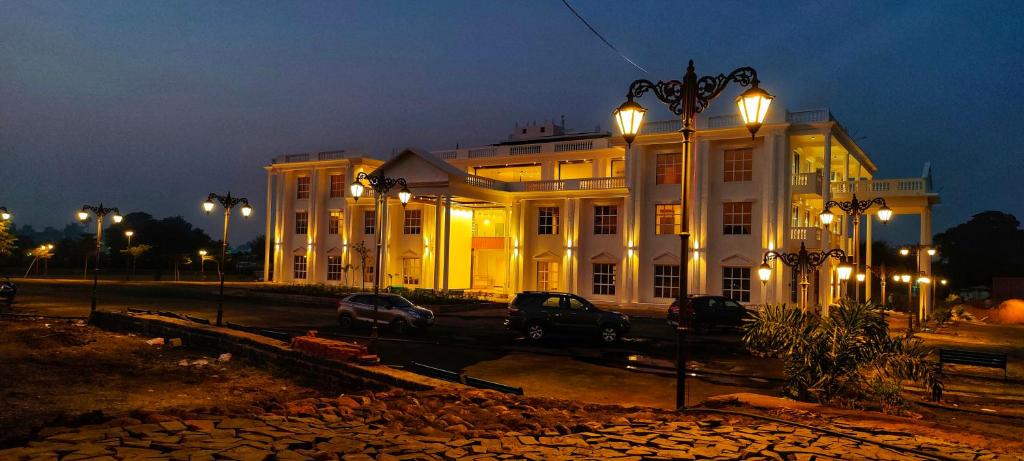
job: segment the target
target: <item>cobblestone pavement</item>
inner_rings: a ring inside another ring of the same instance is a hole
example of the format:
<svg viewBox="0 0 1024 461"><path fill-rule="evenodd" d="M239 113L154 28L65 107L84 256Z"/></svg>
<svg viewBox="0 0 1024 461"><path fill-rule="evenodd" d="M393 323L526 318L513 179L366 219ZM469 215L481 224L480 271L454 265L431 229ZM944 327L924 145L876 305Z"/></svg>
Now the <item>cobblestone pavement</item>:
<svg viewBox="0 0 1024 461"><path fill-rule="evenodd" d="M461 460L525 459L536 460L577 459L625 460L668 459L761 459L765 460L858 459L894 460L923 458L844 438L830 436L806 429L754 419L649 411L508 396L487 391L414 393L393 391L387 393L301 400L277 407L265 414L247 417L195 414L173 417L157 414L115 419L104 424L67 428L46 428L29 445L0 451L0 460L170 459L181 460L227 459L242 460L296 459ZM961 459L1021 459L1012 455L992 453L932 438L846 426L834 428L870 439Z"/></svg>

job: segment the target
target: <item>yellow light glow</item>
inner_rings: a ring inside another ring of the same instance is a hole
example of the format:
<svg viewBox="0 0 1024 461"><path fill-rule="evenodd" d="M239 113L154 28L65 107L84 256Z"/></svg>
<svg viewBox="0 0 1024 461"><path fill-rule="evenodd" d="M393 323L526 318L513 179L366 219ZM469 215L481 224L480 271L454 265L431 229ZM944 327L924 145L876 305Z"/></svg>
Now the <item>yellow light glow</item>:
<svg viewBox="0 0 1024 461"><path fill-rule="evenodd" d="M836 269L839 279L844 281L849 279L852 273L853 268L852 265L847 262L843 262L838 265Z"/></svg>
<svg viewBox="0 0 1024 461"><path fill-rule="evenodd" d="M628 248L627 251L627 256L631 258L633 257L634 253L634 249L632 248Z"/></svg>
<svg viewBox="0 0 1024 461"><path fill-rule="evenodd" d="M248 205L244 205L241 209L242 215L247 218L248 217L252 214L253 209Z"/></svg>
<svg viewBox="0 0 1024 461"><path fill-rule="evenodd" d="M406 188L404 188L398 193L400 201L403 205L408 204L412 197L412 193Z"/></svg>
<svg viewBox="0 0 1024 461"><path fill-rule="evenodd" d="M365 188L359 180L353 182L350 186L350 191L353 197L357 199L362 196Z"/></svg>
<svg viewBox="0 0 1024 461"><path fill-rule="evenodd" d="M766 263L762 263L758 269L758 277L762 282L766 282L770 280L772 270L770 266Z"/></svg>
<svg viewBox="0 0 1024 461"><path fill-rule="evenodd" d="M892 218L893 214L893 210L892 210L887 206L883 206L878 210L877 215L880 221L884 223L888 222Z"/></svg>
<svg viewBox="0 0 1024 461"><path fill-rule="evenodd" d="M909 283L911 279L911 276L908 274L903 274L905 275L901 275L900 278L903 283Z"/></svg>
<svg viewBox="0 0 1024 461"><path fill-rule="evenodd" d="M949 280L943 279L940 282L941 285L947 285L948 281Z"/></svg>
<svg viewBox="0 0 1024 461"><path fill-rule="evenodd" d="M11 218L11 214L8 212L4 212L0 213L0 219L4 220L8 220Z"/></svg>
<svg viewBox="0 0 1024 461"><path fill-rule="evenodd" d="M901 248L899 251L900 255L905 256L909 255L910 251L908 248Z"/></svg>
<svg viewBox="0 0 1024 461"><path fill-rule="evenodd" d="M929 248L926 253L930 256L934 256L937 252L937 250L933 248Z"/></svg>
<svg viewBox="0 0 1024 461"><path fill-rule="evenodd" d="M856 280L859 282L864 282L866 279L866 275L863 273L860 273L856 274Z"/></svg>
<svg viewBox="0 0 1024 461"><path fill-rule="evenodd" d="M826 226L830 225L834 221L835 215L829 210L824 210L819 214L819 218L821 223Z"/></svg>
<svg viewBox="0 0 1024 461"><path fill-rule="evenodd" d="M753 136L764 122L769 107L774 97L765 91L757 87L755 81L755 86L747 90L736 99L737 106L746 126Z"/></svg>
<svg viewBox="0 0 1024 461"><path fill-rule="evenodd" d="M201 256L205 256L209 253L204 249L200 249L198 252L199 255Z"/></svg>
<svg viewBox="0 0 1024 461"><path fill-rule="evenodd" d="M206 200L202 205L203 208L206 213L208 213L212 212L215 206L214 202L210 201L212 200Z"/></svg>
<svg viewBox="0 0 1024 461"><path fill-rule="evenodd" d="M123 220L123 216L119 214L115 214L112 218L113 222L116 223L121 223Z"/></svg>
<svg viewBox="0 0 1024 461"><path fill-rule="evenodd" d="M488 219L484 219L483 224L483 225L488 226L491 224L490 220Z"/></svg>
<svg viewBox="0 0 1024 461"><path fill-rule="evenodd" d="M645 108L630 99L613 111L613 116L619 130L627 144L631 144L639 132L646 112Z"/></svg>
<svg viewBox="0 0 1024 461"><path fill-rule="evenodd" d="M923 284L927 284L931 283L931 281L929 277L927 276L920 276L917 280L918 283Z"/></svg>
<svg viewBox="0 0 1024 461"><path fill-rule="evenodd" d="M898 275L893 275L893 277L892 277L894 282L899 282L900 280L900 276Z"/></svg>
<svg viewBox="0 0 1024 461"><path fill-rule="evenodd" d="M88 219L89 217L88 213L85 211L78 211L77 216L80 221L84 221Z"/></svg>
<svg viewBox="0 0 1024 461"><path fill-rule="evenodd" d="M134 233L132 230L128 230L124 232L124 235L127 237L131 237L135 234Z"/></svg>

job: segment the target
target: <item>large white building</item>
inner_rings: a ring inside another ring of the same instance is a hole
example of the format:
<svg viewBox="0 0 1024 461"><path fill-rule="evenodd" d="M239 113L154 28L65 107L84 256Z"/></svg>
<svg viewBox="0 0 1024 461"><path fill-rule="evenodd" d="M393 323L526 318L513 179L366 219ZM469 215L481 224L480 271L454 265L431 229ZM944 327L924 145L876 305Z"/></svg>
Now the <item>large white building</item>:
<svg viewBox="0 0 1024 461"><path fill-rule="evenodd" d="M382 285L431 290L465 290L501 299L523 290L573 291L599 304L664 305L678 294L680 258L689 264L689 293L723 294L748 304L796 301L793 271L779 265L768 284L759 283L756 269L767 250L797 251L802 241L810 250L835 247L852 250L852 225L842 214L826 229L817 219L824 201L883 196L897 215L920 214L921 243L930 243L930 213L939 196L930 190L930 171L910 179L875 179L876 165L826 109L794 112L776 111L752 139L738 116L701 118L689 183L691 247L681 254L679 241L682 147L679 121L648 123L628 151L621 137L607 133L569 133L553 122L518 126L508 141L492 145L431 152L406 149L386 162L342 151L279 156L267 169L267 268L273 257L273 282L341 284L372 287L376 232L383 232L385 261L381 271ZM406 208L393 196L384 219L376 219L372 197L353 200L348 187L359 171L405 178L414 197ZM809 298L819 306L840 296L834 264L819 269ZM861 222L865 238L870 242L874 216ZM360 243L369 251L362 258ZM861 258L870 265L870 252Z"/></svg>

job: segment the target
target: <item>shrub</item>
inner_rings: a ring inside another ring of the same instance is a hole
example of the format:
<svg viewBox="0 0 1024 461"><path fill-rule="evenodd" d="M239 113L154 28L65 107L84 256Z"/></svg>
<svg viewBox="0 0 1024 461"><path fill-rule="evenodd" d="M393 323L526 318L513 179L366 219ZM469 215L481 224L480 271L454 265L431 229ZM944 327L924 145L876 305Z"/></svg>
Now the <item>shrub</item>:
<svg viewBox="0 0 1024 461"><path fill-rule="evenodd" d="M941 389L941 370L937 363L928 359L931 349L924 347L920 339L889 335L887 319L881 308L869 303L860 303L844 300L824 318L793 306L780 305L768 306L752 315L743 338L747 348L756 354L783 358L786 381L784 391L788 396L801 400L855 407L870 406L889 411L899 411L903 404L902 381L909 380L919 382L929 389Z"/></svg>

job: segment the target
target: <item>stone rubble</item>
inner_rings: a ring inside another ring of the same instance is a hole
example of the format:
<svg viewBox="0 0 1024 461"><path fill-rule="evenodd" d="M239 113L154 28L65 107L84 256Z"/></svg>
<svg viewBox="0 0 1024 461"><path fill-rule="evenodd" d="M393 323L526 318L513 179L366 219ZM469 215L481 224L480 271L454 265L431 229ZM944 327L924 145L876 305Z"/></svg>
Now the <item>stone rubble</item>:
<svg viewBox="0 0 1024 461"><path fill-rule="evenodd" d="M548 460L571 459L617 460L720 459L789 460L837 459L896 460L921 458L867 443L827 435L807 429L759 420L697 413L680 415L663 411L631 409L505 395L489 391L447 392L443 391L411 392L396 390L383 393L297 400L258 416L191 415L181 418L153 414L143 419L118 418L103 424L72 428L56 427L44 429L27 446L0 450L0 460L300 460L496 460L505 459ZM899 446L966 460L1019 458L907 433L876 431L846 424L832 429Z"/></svg>

